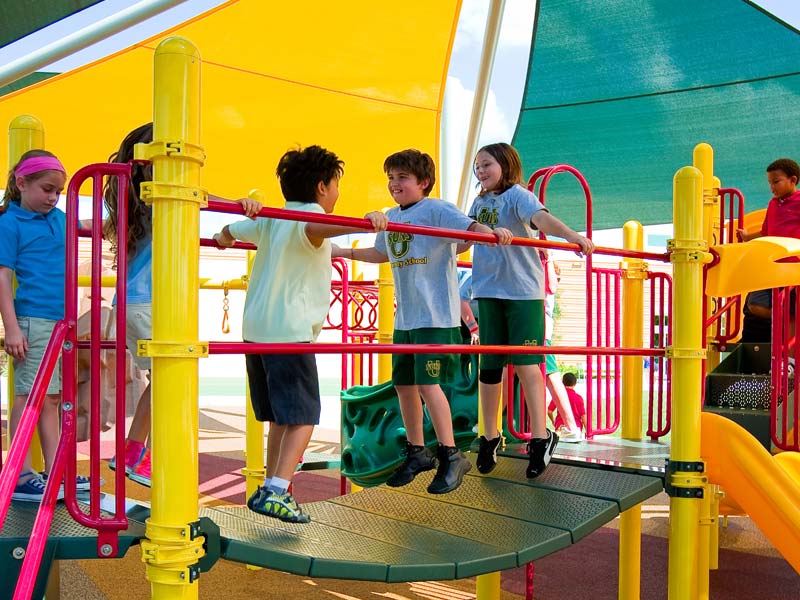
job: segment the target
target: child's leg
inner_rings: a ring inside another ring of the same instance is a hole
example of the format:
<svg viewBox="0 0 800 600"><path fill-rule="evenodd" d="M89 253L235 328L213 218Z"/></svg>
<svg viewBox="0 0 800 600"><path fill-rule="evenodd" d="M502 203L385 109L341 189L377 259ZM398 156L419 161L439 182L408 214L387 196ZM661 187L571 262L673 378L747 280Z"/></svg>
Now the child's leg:
<svg viewBox="0 0 800 600"><path fill-rule="evenodd" d="M515 372L519 379L526 398L526 403L530 417L531 423L531 434L532 438L543 438L547 437L546 423L546 406L544 392L544 381L541 370L540 365L515 365Z"/></svg>
<svg viewBox="0 0 800 600"><path fill-rule="evenodd" d="M399 385L395 387L408 442L415 446L424 446L423 419L423 409L419 389L416 385Z"/></svg>
<svg viewBox="0 0 800 600"><path fill-rule="evenodd" d="M452 420L450 407L446 397L442 389L439 385L434 384L432 385L419 385L419 391L424 399L439 443L448 447L455 447ZM420 430L421 428L421 417L420 419Z"/></svg>
<svg viewBox="0 0 800 600"><path fill-rule="evenodd" d="M499 437L500 433L498 430L498 415L500 408L502 385L502 380L499 384L479 382L479 401L481 414L484 430L484 436L488 441Z"/></svg>
<svg viewBox="0 0 800 600"><path fill-rule="evenodd" d="M311 439L314 427L313 425L284 425L277 428L283 432L276 432L276 435L280 435L280 442L278 455L273 471L267 470L268 476L290 481ZM268 442L268 450L271 446L270 439L272 435L272 425ZM268 462L269 460L269 449L268 451Z"/></svg>
<svg viewBox="0 0 800 600"><path fill-rule="evenodd" d="M9 439L13 439L18 427L27 399L27 395L16 395L11 413L9 419ZM32 472L32 463L30 449L25 456L20 473L22 474L19 479L19 483L23 483L36 475L29 475L28 473Z"/></svg>
<svg viewBox="0 0 800 600"><path fill-rule="evenodd" d="M266 460L266 479L272 478L275 474L277 466L284 434L287 426L283 425L279 425L270 421L267 437Z"/></svg>
<svg viewBox="0 0 800 600"><path fill-rule="evenodd" d="M127 439L142 444L148 441L150 432L151 418L151 385L149 382L138 401L129 430Z"/></svg>
<svg viewBox="0 0 800 600"><path fill-rule="evenodd" d="M38 428L45 464L45 472L50 473L54 462L59 440L59 407L61 396L48 394L45 397L38 423Z"/></svg>

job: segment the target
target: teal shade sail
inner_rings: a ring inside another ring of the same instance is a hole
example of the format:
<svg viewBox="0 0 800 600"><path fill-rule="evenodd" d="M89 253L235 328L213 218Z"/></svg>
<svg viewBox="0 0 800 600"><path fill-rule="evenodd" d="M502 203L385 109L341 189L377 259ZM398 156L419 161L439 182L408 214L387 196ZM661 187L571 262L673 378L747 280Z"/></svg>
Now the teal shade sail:
<svg viewBox="0 0 800 600"><path fill-rule="evenodd" d="M578 168L587 179L593 194L593 229L618 228L629 218L648 224L672 222L672 179L678 168L691 163L693 147L703 141L715 149L715 173L726 187L737 187L745 193L747 211L765 207L770 197L765 174L766 165L781 156L800 159L800 32L744 0L609 0L539 0L523 103L513 142L521 155L526 175L543 166L566 163ZM547 189L546 202L553 213L575 229L585 230L585 205L580 187L570 175L557 175Z"/></svg>

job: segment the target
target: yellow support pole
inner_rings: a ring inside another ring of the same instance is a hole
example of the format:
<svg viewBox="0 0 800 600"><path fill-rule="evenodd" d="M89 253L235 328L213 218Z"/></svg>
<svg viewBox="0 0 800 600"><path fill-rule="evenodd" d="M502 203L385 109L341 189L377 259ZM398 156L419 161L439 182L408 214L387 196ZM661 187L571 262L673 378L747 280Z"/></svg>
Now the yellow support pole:
<svg viewBox="0 0 800 600"><path fill-rule="evenodd" d="M501 572L495 572L477 576L476 581L476 600L500 600L501 596Z"/></svg>
<svg viewBox="0 0 800 600"><path fill-rule="evenodd" d="M619 568L618 599L631 600L640 598L641 548L641 504L627 510L620 515L619 544ZM622 347L643 347L643 293L644 281L647 277L647 265L641 258L626 258L620 265L623 275L622 290L623 304ZM641 357L630 356L622 358L622 397L621 432L624 439L639 441L642 436L643 361ZM623 228L623 248L630 250L643 251L643 227L638 221L627 221Z"/></svg>
<svg viewBox="0 0 800 600"><path fill-rule="evenodd" d="M379 276L377 281L378 289L378 330L377 337L378 343L387 344L392 343L394 323L394 286L390 267L388 262L379 264ZM391 380L391 354L381 354L378 358L378 383L383 383Z"/></svg>
<svg viewBox="0 0 800 600"><path fill-rule="evenodd" d="M199 265L199 209L207 200L207 194L200 187L200 173L205 157L200 142L200 54L192 42L174 36L161 42L154 53L154 142L136 147L136 158L150 158L153 166L153 182L142 185L142 199L152 203L153 225L152 239L153 249L153 341L140 341L139 354L152 356L152 450L153 466L151 515L146 524L146 539L142 541L142 556L153 599L198 599L198 560L204 556L202 537L194 535L198 518L198 358L207 355L207 345L198 341Z"/></svg>
<svg viewBox="0 0 800 600"><path fill-rule="evenodd" d="M8 170L16 164L24 153L33 149L45 149L45 134L43 125L39 119L31 115L20 115L11 120L8 133L9 137ZM34 430L30 450L33 470L43 471L45 467L38 430ZM13 408L15 395L13 381L13 362L7 354L7 383L8 415L10 415ZM16 288L16 279L13 286Z"/></svg>
<svg viewBox="0 0 800 600"><path fill-rule="evenodd" d="M711 259L702 235L702 208L703 186L701 171L693 167L683 167L674 176L674 237L668 244L673 270L673 346L667 349L667 357L673 359L672 432L669 469L667 475L667 488L670 495L670 512L668 594L670 600L697 598L699 574L698 555L701 498L707 491L707 479L702 473L703 468L700 459L700 382L704 352L701 346L703 316L699 306L702 295L702 266Z"/></svg>
<svg viewBox="0 0 800 600"><path fill-rule="evenodd" d="M249 383L246 383L246 431L245 464L242 473L246 479L246 498L250 497L264 481L266 473L265 464L264 424L256 419L251 401ZM256 255L255 251L247 251L247 266L248 282ZM261 198L256 199L263 202Z"/></svg>
<svg viewBox="0 0 800 600"><path fill-rule="evenodd" d="M714 152L712 146L706 143L700 143L693 149L693 166L701 171L703 184L703 224L702 235L708 246L718 245L720 240L719 234L722 225L720 221L720 210L719 179L714 176ZM713 329L709 328L706 339L707 354L706 365L707 371L713 370L720 363L718 345L714 340ZM717 307L709 299L706 312L703 316L705 320L709 319Z"/></svg>

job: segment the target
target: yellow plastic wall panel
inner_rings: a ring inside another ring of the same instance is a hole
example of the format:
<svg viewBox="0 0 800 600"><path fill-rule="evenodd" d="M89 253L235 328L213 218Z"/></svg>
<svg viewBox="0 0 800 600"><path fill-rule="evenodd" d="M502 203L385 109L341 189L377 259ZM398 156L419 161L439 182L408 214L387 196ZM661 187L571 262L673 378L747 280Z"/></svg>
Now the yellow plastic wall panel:
<svg viewBox="0 0 800 600"><path fill-rule="evenodd" d="M800 270L796 262L775 262L791 257L800 257L800 240L795 238L777 237L760 237L743 244L728 244L712 247L719 256L719 262L708 270L706 282L706 294L710 296L727 297L755 290L793 285L800 285Z"/></svg>
<svg viewBox="0 0 800 600"><path fill-rule="evenodd" d="M317 1L280 3L242 0L225 5L167 33L186 37L198 45L202 58L202 140L208 157L201 185L219 195L239 198L256 186L266 191L269 205L278 206L283 202L274 173L279 156L291 146L321 144L336 152L346 163L337 213L359 216L392 203L386 191L382 163L389 153L409 147L418 147L438 159L438 136L444 84L461 1L410 0L401 6L363 1L336 3ZM129 130L152 118L152 61L154 48L163 35L81 69L63 74L0 99L0 125L20 114L33 114L45 124L49 148L56 153L71 173L84 164L105 160ZM6 148L0 147L0 164L7 164Z"/></svg>

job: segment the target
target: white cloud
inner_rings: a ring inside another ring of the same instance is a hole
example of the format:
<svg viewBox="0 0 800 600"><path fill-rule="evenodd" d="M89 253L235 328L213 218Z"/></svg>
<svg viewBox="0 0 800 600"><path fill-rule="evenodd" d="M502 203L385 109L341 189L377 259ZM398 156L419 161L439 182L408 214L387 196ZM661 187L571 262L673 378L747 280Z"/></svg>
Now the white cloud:
<svg viewBox="0 0 800 600"><path fill-rule="evenodd" d="M530 45L531 25L536 6L536 1L524 0L509 0L505 3L504 14L501 29L500 44L510 47ZM459 21L458 32L454 46L454 53L461 51L468 51L476 46L482 47L489 5L489 0L463 0Z"/></svg>

